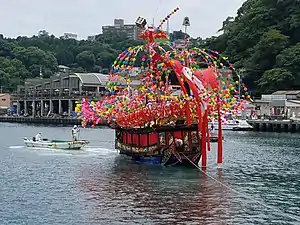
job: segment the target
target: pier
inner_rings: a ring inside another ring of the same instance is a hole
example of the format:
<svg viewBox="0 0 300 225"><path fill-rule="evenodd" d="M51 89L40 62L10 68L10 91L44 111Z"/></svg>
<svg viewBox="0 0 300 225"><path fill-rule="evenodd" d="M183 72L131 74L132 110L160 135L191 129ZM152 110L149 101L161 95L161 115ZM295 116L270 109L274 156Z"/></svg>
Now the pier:
<svg viewBox="0 0 300 225"><path fill-rule="evenodd" d="M0 117L0 122L18 123L37 124L43 124L48 125L46 124L57 125L80 125L81 123L81 121L77 119L67 118L42 118L24 117Z"/></svg>
<svg viewBox="0 0 300 225"><path fill-rule="evenodd" d="M294 120L247 120L248 123L253 126L254 130L254 131L271 132L285 132L300 133L300 121Z"/></svg>
<svg viewBox="0 0 300 225"><path fill-rule="evenodd" d="M53 125L81 125L81 120L77 119L69 118L52 118L34 117L36 118L30 117L0 117L0 122L16 123L31 124ZM102 123L97 125L101 126L105 126L108 124L104 123Z"/></svg>
<svg viewBox="0 0 300 225"><path fill-rule="evenodd" d="M248 123L253 126L254 130L254 131L265 132L285 132L300 133L300 120L247 120ZM54 125L81 125L81 121L80 119L68 118L56 118L38 117L32 118L34 117L20 117L6 116L2 116L4 117L0 117L0 122L17 123L31 124ZM103 123L97 125L100 126L107 126L107 123L103 122Z"/></svg>

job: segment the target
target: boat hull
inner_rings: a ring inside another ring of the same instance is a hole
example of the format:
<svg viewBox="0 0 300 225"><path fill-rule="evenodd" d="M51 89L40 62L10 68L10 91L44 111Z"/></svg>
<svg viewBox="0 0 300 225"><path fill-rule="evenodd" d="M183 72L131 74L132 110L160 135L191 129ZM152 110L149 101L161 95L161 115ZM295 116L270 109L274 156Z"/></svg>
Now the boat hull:
<svg viewBox="0 0 300 225"><path fill-rule="evenodd" d="M189 153L182 154L178 154L180 155L179 159L176 155L171 155L165 162L164 160L165 156L164 155L156 156L151 156L137 155L139 154L133 155L127 154L121 151L120 150L120 154L123 154L129 157L134 161L138 163L145 164L154 165L173 166L180 166L178 165L185 166L192 166L191 161L197 165L201 157L201 154L197 153L193 153L187 154ZM191 160L186 159L187 156Z"/></svg>
<svg viewBox="0 0 300 225"><path fill-rule="evenodd" d="M226 124L222 124L222 130L239 131L248 131L253 130L253 127L244 120L232 120L234 121L230 121ZM213 125L215 130L218 130L218 122L210 122L209 125L210 128L213 123Z"/></svg>
<svg viewBox="0 0 300 225"><path fill-rule="evenodd" d="M49 148L54 149L73 150L79 150L89 143L89 142L85 140L71 141L61 141L49 140L35 141L24 138L24 145L25 143L26 147L37 148Z"/></svg>
<svg viewBox="0 0 300 225"><path fill-rule="evenodd" d="M163 128L160 130L156 130L148 131L143 129L131 130L120 129L116 131L116 137L115 148L119 150L119 153L130 157L138 163L169 166L188 165L198 164L201 155L199 137L196 125L195 127L177 128Z"/></svg>

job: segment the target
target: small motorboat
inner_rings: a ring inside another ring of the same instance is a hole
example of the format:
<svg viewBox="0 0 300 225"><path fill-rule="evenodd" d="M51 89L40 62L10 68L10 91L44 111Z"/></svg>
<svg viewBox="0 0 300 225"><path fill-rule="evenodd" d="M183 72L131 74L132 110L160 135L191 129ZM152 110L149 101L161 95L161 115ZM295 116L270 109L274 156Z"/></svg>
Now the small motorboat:
<svg viewBox="0 0 300 225"><path fill-rule="evenodd" d="M213 143L214 142L218 142L218 136L213 134L210 134L209 139L210 137L210 142ZM224 138L222 135L222 140L224 140ZM208 141L208 140L207 139L207 141Z"/></svg>
<svg viewBox="0 0 300 225"><path fill-rule="evenodd" d="M88 144L89 144L89 141L85 140L69 141L59 140L55 140L43 139L40 141L36 141L34 137L32 140L31 140L25 137L24 140L24 142L27 147L44 148L58 149L71 150L79 150Z"/></svg>
<svg viewBox="0 0 300 225"><path fill-rule="evenodd" d="M249 131L253 130L253 126L252 126L245 120L239 120L239 122L237 126L233 127L233 129L231 130L236 131Z"/></svg>
<svg viewBox="0 0 300 225"><path fill-rule="evenodd" d="M230 120L225 122L227 123L222 124L222 130L240 131L249 131L253 130L253 128L246 120L242 120L234 119L236 120ZM215 131L216 130L218 130L218 122L216 121L212 122L210 122L209 125L210 127L213 123Z"/></svg>

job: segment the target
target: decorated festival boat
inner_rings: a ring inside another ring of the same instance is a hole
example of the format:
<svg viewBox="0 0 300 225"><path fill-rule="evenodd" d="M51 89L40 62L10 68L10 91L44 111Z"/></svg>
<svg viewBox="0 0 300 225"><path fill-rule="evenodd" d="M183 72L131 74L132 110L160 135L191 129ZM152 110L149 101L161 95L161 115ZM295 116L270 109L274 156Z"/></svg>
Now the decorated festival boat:
<svg viewBox="0 0 300 225"><path fill-rule="evenodd" d="M218 142L217 155L217 162L222 164L222 122L226 121L228 113L235 115L245 109L245 102L250 99L245 86L232 79L237 77L236 71L228 59L217 52L207 49L189 48L189 41L186 37L184 46L177 46L169 40L168 33L162 29L164 23L180 9L176 9L163 19L158 27L148 26L145 18L139 17L135 24L144 30L139 37L146 41L144 45L133 47L123 51L114 62L109 77L106 96L101 100L96 102L85 99L75 108L84 126L90 123L96 125L103 121L108 121L110 127L116 130L115 146L120 153L128 156L139 162L166 165L197 165L200 157L204 168L207 164L207 153L210 149L211 134L208 122L218 121L218 128L217 135L212 138ZM141 84L135 85L133 73L139 78ZM240 84L243 88L243 93L240 97L237 89Z"/></svg>

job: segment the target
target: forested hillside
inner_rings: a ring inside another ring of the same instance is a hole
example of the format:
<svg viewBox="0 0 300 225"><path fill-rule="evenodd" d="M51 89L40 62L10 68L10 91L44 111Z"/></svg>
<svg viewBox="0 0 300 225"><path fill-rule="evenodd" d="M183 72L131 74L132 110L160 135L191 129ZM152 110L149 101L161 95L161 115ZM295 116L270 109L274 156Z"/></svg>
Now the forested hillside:
<svg viewBox="0 0 300 225"><path fill-rule="evenodd" d="M24 79L39 76L41 70L44 77L48 77L57 71L58 65L65 65L71 67L74 72L100 72L107 73L113 61L121 51L131 46L141 44L141 42L127 39L124 35L107 37L103 36L98 36L96 41L78 41L71 39L66 40L49 35L44 31L39 33L39 35L28 38L29 37L19 37L16 39L5 39L0 37L0 86L3 86L3 90L13 91L18 84L22 83Z"/></svg>
<svg viewBox="0 0 300 225"><path fill-rule="evenodd" d="M253 90L256 95L281 89L300 89L300 4L299 0L247 0L238 11L236 18L229 17L223 23L222 29L223 34L217 37L213 37L203 41L199 41L198 45L212 48L221 52L229 58L241 72L247 85Z"/></svg>
<svg viewBox="0 0 300 225"><path fill-rule="evenodd" d="M230 59L241 73L244 81L253 93L257 95L281 89L300 89L300 0L247 0L238 11L236 18L228 17L223 23L220 36L204 39L198 38L191 41L196 47L206 47L217 50ZM141 43L129 40L121 36L108 37L98 36L97 41L87 41L65 40L50 35L46 32L40 32L39 36L27 37L20 37L16 39L5 39L0 36L0 86L5 86L7 90L12 90L26 78L38 76L41 69L44 77L48 77L56 71L59 64L68 66L77 72L106 72L117 55L125 48Z"/></svg>

